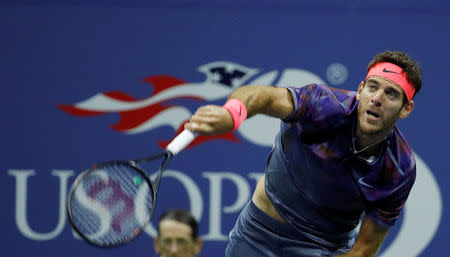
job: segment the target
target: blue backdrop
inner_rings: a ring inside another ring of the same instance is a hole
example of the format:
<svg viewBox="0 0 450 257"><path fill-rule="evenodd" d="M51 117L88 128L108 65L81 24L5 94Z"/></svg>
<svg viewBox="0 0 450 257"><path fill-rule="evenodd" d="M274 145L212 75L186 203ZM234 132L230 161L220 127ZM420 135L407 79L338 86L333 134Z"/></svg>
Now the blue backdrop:
<svg viewBox="0 0 450 257"><path fill-rule="evenodd" d="M446 161L449 157L449 101L450 87L446 78L450 53L450 3L442 0L418 1L330 1L326 0L280 1L171 0L159 1L50 1L2 0L0 4L0 74L4 96L0 104L2 115L0 130L1 153L0 211L0 248L3 256L104 256L153 255L154 222L134 241L124 247L112 250L98 249L87 244L74 235L64 212L67 191L75 176L94 163L103 160L136 158L158 151L164 143L172 138L197 107L204 104L221 104L232 89L247 84L303 85L313 81L347 89L355 89L364 77L368 61L376 54L387 49L405 51L420 62L423 69L423 89L416 98L415 109L410 117L399 122L399 126L415 152L418 162L417 180L402 217L392 229L380 253L384 257L444 256L450 249L448 242L450 223L445 217L450 203L449 190L445 184L450 178ZM170 165L161 184L155 217L167 208L178 207L190 209L199 220L201 235L206 243L200 256L223 256L227 235L264 170L264 164L278 125L278 120L257 116L250 119L235 133L207 141L203 141L181 153Z"/></svg>

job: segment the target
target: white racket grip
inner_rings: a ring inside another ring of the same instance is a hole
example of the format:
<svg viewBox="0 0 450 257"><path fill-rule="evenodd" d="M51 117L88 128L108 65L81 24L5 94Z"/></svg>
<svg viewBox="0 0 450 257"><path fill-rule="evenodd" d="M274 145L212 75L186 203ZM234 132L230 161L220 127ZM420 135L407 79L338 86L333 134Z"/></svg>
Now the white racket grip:
<svg viewBox="0 0 450 257"><path fill-rule="evenodd" d="M189 130L185 129L177 136L172 140L166 148L166 150L170 152L174 155L176 155L177 154L187 146L196 138L197 134Z"/></svg>

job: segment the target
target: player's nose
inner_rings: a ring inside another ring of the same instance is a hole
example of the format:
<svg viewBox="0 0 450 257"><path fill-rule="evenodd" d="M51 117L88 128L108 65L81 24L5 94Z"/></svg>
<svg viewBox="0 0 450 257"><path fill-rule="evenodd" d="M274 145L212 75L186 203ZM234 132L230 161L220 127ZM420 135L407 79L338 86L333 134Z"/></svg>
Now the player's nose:
<svg viewBox="0 0 450 257"><path fill-rule="evenodd" d="M380 90L378 91L372 96L371 101L374 105L379 106L381 105L382 99L382 93Z"/></svg>

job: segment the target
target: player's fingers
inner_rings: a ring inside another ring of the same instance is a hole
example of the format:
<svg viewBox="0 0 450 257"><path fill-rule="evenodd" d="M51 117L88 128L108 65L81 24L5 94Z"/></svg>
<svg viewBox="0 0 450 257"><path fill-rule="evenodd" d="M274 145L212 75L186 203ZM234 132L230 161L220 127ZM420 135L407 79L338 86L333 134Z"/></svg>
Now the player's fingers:
<svg viewBox="0 0 450 257"><path fill-rule="evenodd" d="M220 123L225 117L218 115L193 115L190 120L190 122L201 123L206 123L212 125Z"/></svg>
<svg viewBox="0 0 450 257"><path fill-rule="evenodd" d="M198 133L202 133L199 131L198 130L198 124L192 122L188 122L184 124L184 129L190 130L190 131Z"/></svg>
<svg viewBox="0 0 450 257"><path fill-rule="evenodd" d="M218 115L223 108L219 107L221 106L208 105L207 106L203 106L197 109L193 116L198 117L214 116Z"/></svg>
<svg viewBox="0 0 450 257"><path fill-rule="evenodd" d="M223 119L212 116L205 117L197 116L193 116L191 120L185 124L185 128L194 132L202 134L219 134L227 132L231 130L233 126L233 121L231 117L227 119Z"/></svg>
<svg viewBox="0 0 450 257"><path fill-rule="evenodd" d="M207 135L219 134L220 132L212 126L206 123L199 123L193 122L189 122L184 125L184 128L196 133Z"/></svg>
<svg viewBox="0 0 450 257"><path fill-rule="evenodd" d="M197 109L190 119L190 121L185 124L185 128L197 133L210 135L214 134L218 134L227 132L231 130L233 126L233 121L231 116L228 111L217 105L206 105Z"/></svg>
<svg viewBox="0 0 450 257"><path fill-rule="evenodd" d="M231 116L228 112L228 111L218 106L208 105L210 106L204 106L199 108L190 119L191 122L206 123L219 123L223 120L227 121L227 119L231 118Z"/></svg>

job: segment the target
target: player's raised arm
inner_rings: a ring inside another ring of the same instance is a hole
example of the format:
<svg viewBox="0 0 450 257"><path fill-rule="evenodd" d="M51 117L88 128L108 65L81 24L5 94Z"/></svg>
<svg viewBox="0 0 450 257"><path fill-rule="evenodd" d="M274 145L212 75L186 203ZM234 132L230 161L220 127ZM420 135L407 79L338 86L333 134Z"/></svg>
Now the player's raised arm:
<svg viewBox="0 0 450 257"><path fill-rule="evenodd" d="M210 105L203 106L198 109L191 118L190 122L185 124L185 128L194 132L202 134L207 134L211 135L224 133L238 128L241 122L247 118L259 113L278 118L286 118L292 111L294 106L291 94L286 88L282 88L267 86L245 86L239 88L230 94L224 106Z"/></svg>

